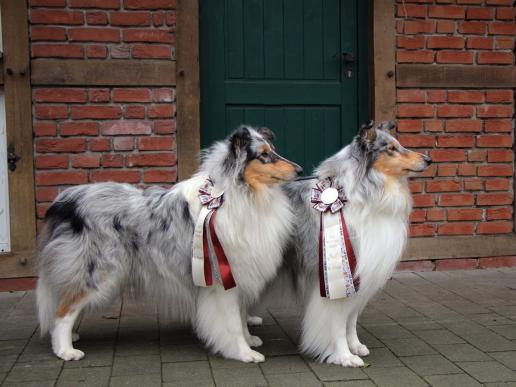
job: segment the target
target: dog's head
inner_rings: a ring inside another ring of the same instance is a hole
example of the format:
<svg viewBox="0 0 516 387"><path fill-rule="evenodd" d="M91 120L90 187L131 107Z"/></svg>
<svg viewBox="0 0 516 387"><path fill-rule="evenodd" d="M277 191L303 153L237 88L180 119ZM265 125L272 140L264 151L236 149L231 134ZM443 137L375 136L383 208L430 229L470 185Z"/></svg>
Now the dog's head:
<svg viewBox="0 0 516 387"><path fill-rule="evenodd" d="M286 159L277 153L273 144L274 134L269 128L253 128L247 125L243 125L230 135L228 139L230 150L230 156L227 160L231 167L239 169L238 173L246 184L254 191L257 191L279 183L292 180L303 172L301 167L295 163Z"/></svg>
<svg viewBox="0 0 516 387"><path fill-rule="evenodd" d="M369 123L362 126L356 140L366 155L368 166L390 178L399 178L422 172L430 165L432 161L430 157L423 154L406 149L388 132L396 127L393 122L383 122L375 127L371 121Z"/></svg>

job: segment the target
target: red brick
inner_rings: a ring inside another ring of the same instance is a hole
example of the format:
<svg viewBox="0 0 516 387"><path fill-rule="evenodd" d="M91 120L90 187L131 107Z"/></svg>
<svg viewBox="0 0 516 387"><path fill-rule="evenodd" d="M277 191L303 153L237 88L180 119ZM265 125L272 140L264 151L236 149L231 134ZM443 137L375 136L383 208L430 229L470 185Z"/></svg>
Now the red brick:
<svg viewBox="0 0 516 387"><path fill-rule="evenodd" d="M426 96L424 91L411 89L409 90L405 89L400 89L398 90L397 91L397 102L401 102L424 103L426 99Z"/></svg>
<svg viewBox="0 0 516 387"><path fill-rule="evenodd" d="M427 209L427 220L430 221L442 221L446 219L446 211L443 209L437 208Z"/></svg>
<svg viewBox="0 0 516 387"><path fill-rule="evenodd" d="M507 205L512 204L513 197L513 193L479 193L477 199L477 205L484 205L488 206L493 205Z"/></svg>
<svg viewBox="0 0 516 387"><path fill-rule="evenodd" d="M113 102L151 102L151 93L149 89L143 88L114 88L113 91Z"/></svg>
<svg viewBox="0 0 516 387"><path fill-rule="evenodd" d="M424 260L420 261L407 261L399 262L396 267L395 272L425 272L434 270L434 263L429 260Z"/></svg>
<svg viewBox="0 0 516 387"><path fill-rule="evenodd" d="M477 64L512 64L514 56L511 52L498 52L488 51L486 52L478 52L477 57Z"/></svg>
<svg viewBox="0 0 516 387"><path fill-rule="evenodd" d="M486 132L512 132L512 120L486 120L485 123L485 128L484 128Z"/></svg>
<svg viewBox="0 0 516 387"><path fill-rule="evenodd" d="M483 210L478 208L470 208L456 209L452 208L448 210L448 221L455 221L478 220L482 220Z"/></svg>
<svg viewBox="0 0 516 387"><path fill-rule="evenodd" d="M166 118L173 117L174 111L174 106L171 104L155 104L157 105L152 105L148 107L147 112L149 118Z"/></svg>
<svg viewBox="0 0 516 387"><path fill-rule="evenodd" d="M170 166L175 165L176 162L174 154L170 152L166 153L146 153L129 155L127 160L127 164L129 167L146 166Z"/></svg>
<svg viewBox="0 0 516 387"><path fill-rule="evenodd" d="M130 46L128 45L122 44L124 45L112 45L110 49L111 51L111 57L117 59L122 59L129 58L130 54Z"/></svg>
<svg viewBox="0 0 516 387"><path fill-rule="evenodd" d="M478 37L474 36L476 37L468 37L467 40L466 47L469 49L485 49L489 50L493 48L493 38L487 37Z"/></svg>
<svg viewBox="0 0 516 387"><path fill-rule="evenodd" d="M140 134L151 134L151 127L149 122L143 121L114 121L112 122L105 122L101 124L101 130L102 134L107 135L117 135Z"/></svg>
<svg viewBox="0 0 516 387"><path fill-rule="evenodd" d="M484 93L479 91L448 91L448 102L455 103L484 103Z"/></svg>
<svg viewBox="0 0 516 387"><path fill-rule="evenodd" d="M124 8L127 9L176 9L176 0L124 0Z"/></svg>
<svg viewBox="0 0 516 387"><path fill-rule="evenodd" d="M427 105L399 105L397 109L398 113L398 117L434 117L434 110L433 106Z"/></svg>
<svg viewBox="0 0 516 387"><path fill-rule="evenodd" d="M480 7L478 8L467 8L466 15L466 19L488 20L490 20L494 18L494 9L489 7Z"/></svg>
<svg viewBox="0 0 516 387"><path fill-rule="evenodd" d="M106 58L107 56L107 47L99 45L90 45L86 46L86 56L89 58Z"/></svg>
<svg viewBox="0 0 516 387"><path fill-rule="evenodd" d="M488 162L492 163L503 162L512 162L513 160L513 151L511 150L489 150L488 153Z"/></svg>
<svg viewBox="0 0 516 387"><path fill-rule="evenodd" d="M84 23L84 18L82 12L73 12L62 10L47 10L40 9L36 10L31 10L30 14L30 18L31 24L54 24L75 25L79 25Z"/></svg>
<svg viewBox="0 0 516 387"><path fill-rule="evenodd" d="M113 167L117 168L125 166L124 165L124 156L121 154L104 154L102 158L102 166L105 167Z"/></svg>
<svg viewBox="0 0 516 387"><path fill-rule="evenodd" d="M151 21L151 12L111 12L111 25L116 26L149 26Z"/></svg>
<svg viewBox="0 0 516 387"><path fill-rule="evenodd" d="M144 183L173 183L177 181L177 173L175 169L168 169L162 170L160 169L152 170L144 169L144 175L143 179Z"/></svg>
<svg viewBox="0 0 516 387"><path fill-rule="evenodd" d="M431 103L442 103L446 101L446 94L447 96L446 90L428 90L427 93L428 102Z"/></svg>
<svg viewBox="0 0 516 387"><path fill-rule="evenodd" d="M166 30L148 29L127 29L123 31L123 40L126 42L141 42L164 43L171 43L174 41L173 36L170 32Z"/></svg>
<svg viewBox="0 0 516 387"><path fill-rule="evenodd" d="M116 137L118 138L114 138L113 143L115 152L116 151L123 151L132 150L134 147L134 138L132 137Z"/></svg>
<svg viewBox="0 0 516 387"><path fill-rule="evenodd" d="M410 180L409 183L409 189L411 193L418 193L422 192L423 188L423 181L417 180Z"/></svg>
<svg viewBox="0 0 516 387"><path fill-rule="evenodd" d="M474 110L473 106L465 105L443 105L437 107L437 113L438 117L472 117Z"/></svg>
<svg viewBox="0 0 516 387"><path fill-rule="evenodd" d="M66 169L68 166L68 155L39 155L35 157L35 165L37 169Z"/></svg>
<svg viewBox="0 0 516 387"><path fill-rule="evenodd" d="M487 153L485 150L481 150L475 149L476 150L472 150L468 151L468 161L479 162L485 161L487 158Z"/></svg>
<svg viewBox="0 0 516 387"><path fill-rule="evenodd" d="M496 36L496 49L506 50L510 50L513 49L514 45L514 39L515 38L511 37L498 36L497 38Z"/></svg>
<svg viewBox="0 0 516 387"><path fill-rule="evenodd" d="M94 89L89 89L89 101L92 102L108 102L110 99L110 94L109 89L105 88L92 88Z"/></svg>
<svg viewBox="0 0 516 387"><path fill-rule="evenodd" d="M463 37L453 36L430 36L427 40L427 48L454 48L459 49L464 48L465 44L465 40Z"/></svg>
<svg viewBox="0 0 516 387"><path fill-rule="evenodd" d="M155 102L173 102L174 98L174 89L168 88L160 88L158 89L154 89L153 92L153 98Z"/></svg>
<svg viewBox="0 0 516 387"><path fill-rule="evenodd" d="M457 19L463 19L465 16L465 8L458 6L429 6L428 15L433 18Z"/></svg>
<svg viewBox="0 0 516 387"><path fill-rule="evenodd" d="M467 21L459 23L459 32L463 34L473 34L482 35L486 33L487 29L487 24L486 22L476 21Z"/></svg>
<svg viewBox="0 0 516 387"><path fill-rule="evenodd" d="M448 120L446 123L446 132L482 132L482 121L478 120Z"/></svg>
<svg viewBox="0 0 516 387"><path fill-rule="evenodd" d="M425 40L424 36L420 35L416 35L418 36L398 36L397 39L397 47L408 49L420 49L424 48L424 44Z"/></svg>
<svg viewBox="0 0 516 387"><path fill-rule="evenodd" d="M63 136L74 136L81 135L94 136L98 134L98 123L94 122L64 122L60 124L60 134Z"/></svg>
<svg viewBox="0 0 516 387"><path fill-rule="evenodd" d="M120 9L120 0L69 0L69 6L73 8L89 8L110 9Z"/></svg>
<svg viewBox="0 0 516 387"><path fill-rule="evenodd" d="M440 271L443 270L461 270L476 269L478 264L477 259L467 258L462 258L458 259L456 258L454 259L448 259L436 260L436 270Z"/></svg>
<svg viewBox="0 0 516 387"><path fill-rule="evenodd" d="M124 117L127 118L140 119L145 118L145 107L142 105L128 105L130 106L125 106L124 113Z"/></svg>
<svg viewBox="0 0 516 387"><path fill-rule="evenodd" d="M400 17L414 17L425 18L426 16L426 6L421 5L407 4L401 4L397 6L397 16Z"/></svg>
<svg viewBox="0 0 516 387"><path fill-rule="evenodd" d="M456 26L455 21L445 20L441 20L437 21L437 33L454 33L456 29Z"/></svg>
<svg viewBox="0 0 516 387"><path fill-rule="evenodd" d="M493 103L513 103L514 99L512 90L488 90L486 93L486 102Z"/></svg>
<svg viewBox="0 0 516 387"><path fill-rule="evenodd" d="M433 236L435 232L436 226L432 224L411 224L409 227L409 237L414 237Z"/></svg>
<svg viewBox="0 0 516 387"><path fill-rule="evenodd" d="M513 229L513 223L508 221L493 221L491 222L479 223L477 227L477 234L492 234L511 233Z"/></svg>
<svg viewBox="0 0 516 387"><path fill-rule="evenodd" d="M438 136L437 141L437 146L447 148L447 147L458 148L469 148L474 146L475 137L471 136L462 136L456 135L458 136Z"/></svg>
<svg viewBox="0 0 516 387"><path fill-rule="evenodd" d="M37 218L43 219L45 216L47 212L49 207L50 207L51 203L47 203L39 204L39 202L36 206L36 214Z"/></svg>
<svg viewBox="0 0 516 387"><path fill-rule="evenodd" d="M438 167L438 176L443 177L453 177L457 176L457 165L455 164L440 164Z"/></svg>
<svg viewBox="0 0 516 387"><path fill-rule="evenodd" d="M425 168L427 169L423 172L419 173L419 177L432 177L436 175L437 168L435 164Z"/></svg>
<svg viewBox="0 0 516 387"><path fill-rule="evenodd" d="M483 118L493 117L494 118L501 118L506 117L511 119L513 112L512 106L500 105L489 105L487 106L481 106L477 107L477 116Z"/></svg>
<svg viewBox="0 0 516 387"><path fill-rule="evenodd" d="M37 281L37 277L25 277L23 278L5 278L0 281L0 292L24 291L32 290L36 288ZM43 229L38 228L38 232Z"/></svg>
<svg viewBox="0 0 516 387"><path fill-rule="evenodd" d="M453 223L443 224L439 225L438 232L439 235L469 235L473 233L474 229L474 223L464 223Z"/></svg>
<svg viewBox="0 0 516 387"><path fill-rule="evenodd" d="M57 126L55 122L36 122L34 125L34 132L36 137L49 136L55 136L57 132Z"/></svg>
<svg viewBox="0 0 516 387"><path fill-rule="evenodd" d="M472 194L442 194L439 198L439 206L470 206L474 204L474 198Z"/></svg>
<svg viewBox="0 0 516 387"><path fill-rule="evenodd" d="M477 173L477 166L473 164L463 164L459 165L458 175L461 176L475 176Z"/></svg>
<svg viewBox="0 0 516 387"><path fill-rule="evenodd" d="M109 151L111 148L111 140L108 138L97 138L95 139L91 139L89 143L90 143L90 145L89 149L92 151L100 152L101 151Z"/></svg>
<svg viewBox="0 0 516 387"><path fill-rule="evenodd" d="M435 30L435 21L431 20L405 20L403 23L403 32L406 34L429 33L433 33Z"/></svg>
<svg viewBox="0 0 516 387"><path fill-rule="evenodd" d="M430 151L430 156L434 162L446 162L461 161L465 161L465 156L464 151L460 150L446 150L436 149Z"/></svg>
<svg viewBox="0 0 516 387"><path fill-rule="evenodd" d="M479 259L479 268L482 269L495 268L512 267L516 267L516 256L501 256L499 257L488 257Z"/></svg>
<svg viewBox="0 0 516 387"><path fill-rule="evenodd" d="M496 208L488 208L487 211L487 220L513 219L512 218L513 214L513 210L512 207L500 207Z"/></svg>
<svg viewBox="0 0 516 387"><path fill-rule="evenodd" d="M54 201L58 194L59 194L59 190L55 187L36 187L35 191L36 199L37 202L49 202Z"/></svg>
<svg viewBox="0 0 516 387"><path fill-rule="evenodd" d="M418 208L419 207L433 207L435 203L435 199L434 195L428 194L415 194L417 195L413 195L413 201L414 207Z"/></svg>
<svg viewBox="0 0 516 387"><path fill-rule="evenodd" d="M171 46L144 45L137 45L139 44L133 46L132 50L132 54L134 58L145 58L166 59L170 59L172 54Z"/></svg>
<svg viewBox="0 0 516 387"><path fill-rule="evenodd" d="M86 102L87 99L86 90L82 88L41 88L35 90L34 95L34 100L38 102L65 102L74 103Z"/></svg>
<svg viewBox="0 0 516 387"><path fill-rule="evenodd" d="M464 190L467 191L476 191L483 190L484 188L482 179L474 178L470 178L472 179L464 179Z"/></svg>
<svg viewBox="0 0 516 387"><path fill-rule="evenodd" d="M153 13L152 16L152 21L154 26L163 26L165 21L165 17L164 13Z"/></svg>
<svg viewBox="0 0 516 387"><path fill-rule="evenodd" d="M90 154L82 154L80 155L76 155L72 157L72 166L75 168L96 168L100 166L100 155L96 154L88 155Z"/></svg>
<svg viewBox="0 0 516 387"><path fill-rule="evenodd" d="M37 27L35 26L31 28L31 41L62 41L66 40L65 29L60 27Z"/></svg>
<svg viewBox="0 0 516 387"><path fill-rule="evenodd" d="M489 23L489 34L496 35L516 35L516 23L493 22L495 23Z"/></svg>
<svg viewBox="0 0 516 387"><path fill-rule="evenodd" d="M487 0L487 5L496 5L501 6L506 5L504 6L509 6L513 4L513 1L511 0Z"/></svg>
<svg viewBox="0 0 516 387"><path fill-rule="evenodd" d="M460 181L448 180L431 180L426 183L426 192L430 193L433 192L456 192L461 190L461 185Z"/></svg>
<svg viewBox="0 0 516 387"><path fill-rule="evenodd" d="M108 17L106 13L104 12L95 11L91 12L87 12L86 15L86 20L89 25L107 25L108 23Z"/></svg>
<svg viewBox="0 0 516 387"><path fill-rule="evenodd" d="M41 6L42 7L64 7L65 5L65 0L30 0L30 6L33 7Z"/></svg>
<svg viewBox="0 0 516 387"><path fill-rule="evenodd" d="M427 50L409 51L398 50L396 53L398 63L432 63L434 60L435 52Z"/></svg>
<svg viewBox="0 0 516 387"><path fill-rule="evenodd" d="M397 131L400 132L421 132L423 127L422 126L422 121L420 120L401 119L397 121Z"/></svg>
<svg viewBox="0 0 516 387"><path fill-rule="evenodd" d="M35 117L38 119L62 119L67 117L68 113L68 107L64 105L49 105L37 104L35 107Z"/></svg>
<svg viewBox="0 0 516 387"><path fill-rule="evenodd" d="M36 148L37 152L44 153L53 152L51 153L81 152L86 149L86 140L79 138L71 138L67 139L42 139L36 140Z"/></svg>
<svg viewBox="0 0 516 387"><path fill-rule="evenodd" d="M155 121L154 122L154 133L159 134L167 134L174 133L175 131L175 121L171 120L157 120Z"/></svg>
<svg viewBox="0 0 516 387"><path fill-rule="evenodd" d="M486 190L489 191L509 191L511 187L511 180L509 179L487 179L486 182Z"/></svg>
<svg viewBox="0 0 516 387"><path fill-rule="evenodd" d="M106 42L120 42L120 33L118 29L101 28L83 27L81 28L72 28L68 29L68 36L70 41L83 41Z"/></svg>
<svg viewBox="0 0 516 387"><path fill-rule="evenodd" d="M462 51L444 50L437 53L436 61L439 63L445 63L466 64L471 64L473 61L473 53L469 51Z"/></svg>
<svg viewBox="0 0 516 387"><path fill-rule="evenodd" d="M79 45L65 44L33 44L31 47L32 52L32 56L36 58L39 57L67 58L83 58L84 54L83 47Z"/></svg>
<svg viewBox="0 0 516 387"><path fill-rule="evenodd" d="M173 140L172 136L160 136L158 137L142 137L138 139L138 149L143 151L152 150L173 150Z"/></svg>
<svg viewBox="0 0 516 387"><path fill-rule="evenodd" d="M86 171L52 171L44 172L36 171L36 184L40 186L68 185L81 184L87 183L88 179Z"/></svg>
<svg viewBox="0 0 516 387"><path fill-rule="evenodd" d="M503 8L497 8L496 11L496 18L500 20L514 20L515 16L515 9L512 7L505 7Z"/></svg>
<svg viewBox="0 0 516 387"><path fill-rule="evenodd" d="M92 171L90 178L92 182L99 182L112 181L117 182L136 183L140 182L140 171L113 170L98 170L96 171Z"/></svg>
<svg viewBox="0 0 516 387"><path fill-rule="evenodd" d="M477 138L477 147L503 147L508 148L512 147L512 136L508 135L482 135Z"/></svg>
<svg viewBox="0 0 516 387"><path fill-rule="evenodd" d="M72 119L116 119L121 117L121 110L119 106L72 106L71 115Z"/></svg>
<svg viewBox="0 0 516 387"><path fill-rule="evenodd" d="M427 135L412 135L404 134L398 136L398 139L402 145L409 148L413 148L432 147L435 145L435 137Z"/></svg>
<svg viewBox="0 0 516 387"><path fill-rule="evenodd" d="M508 165L500 164L498 165L497 165L480 166L478 170L478 175L481 176L501 176L499 177L508 176L512 176L513 172L513 170L512 165Z"/></svg>
<svg viewBox="0 0 516 387"><path fill-rule="evenodd" d="M425 120L424 123L425 131L430 132L441 132L443 131L444 123L442 120Z"/></svg>

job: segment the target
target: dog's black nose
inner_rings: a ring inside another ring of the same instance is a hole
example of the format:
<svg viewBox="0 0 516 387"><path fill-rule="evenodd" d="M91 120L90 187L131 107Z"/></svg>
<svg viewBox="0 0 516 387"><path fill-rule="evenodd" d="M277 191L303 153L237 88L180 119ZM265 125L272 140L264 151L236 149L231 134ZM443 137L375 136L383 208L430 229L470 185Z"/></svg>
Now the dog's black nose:
<svg viewBox="0 0 516 387"><path fill-rule="evenodd" d="M302 175L303 173L303 168L300 166L296 164L294 164L295 166L295 170L298 176Z"/></svg>
<svg viewBox="0 0 516 387"><path fill-rule="evenodd" d="M431 157L430 157L426 155L424 156L424 160L428 165L432 164L432 160Z"/></svg>

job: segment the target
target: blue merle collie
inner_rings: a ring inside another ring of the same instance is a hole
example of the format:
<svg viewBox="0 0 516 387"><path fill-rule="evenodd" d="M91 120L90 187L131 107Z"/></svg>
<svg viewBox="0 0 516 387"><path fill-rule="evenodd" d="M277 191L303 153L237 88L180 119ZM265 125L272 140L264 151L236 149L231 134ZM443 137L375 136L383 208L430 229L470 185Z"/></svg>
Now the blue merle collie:
<svg viewBox="0 0 516 387"><path fill-rule="evenodd" d="M242 126L224 141L217 142L205 152L199 173L169 189L155 187L143 191L128 184L106 183L76 186L62 192L48 210L38 260L37 302L42 335L50 331L54 353L63 360L80 360L85 354L71 345L78 337L72 330L79 313L84 309L109 303L125 289L155 297L167 305L179 319L192 323L198 335L215 351L226 357L248 362L262 362L265 356L251 349L262 344L260 338L250 335L247 325L247 307L256 301L266 284L272 280L281 264L283 250L292 227L292 215L287 198L278 184L292 179L302 172L300 167L280 156L271 143L273 135L270 130ZM219 283L209 287L195 287L192 278L192 241L195 223L201 207L197 192L209 176L224 192L224 202L216 217L215 228L228 260L237 286L226 291Z"/></svg>
<svg viewBox="0 0 516 387"><path fill-rule="evenodd" d="M303 296L304 310L301 339L302 351L323 361L348 367L357 367L365 365L360 356L367 356L370 350L359 341L356 327L358 315L375 293L385 285L401 256L407 237L407 225L412 203L407 178L411 175L424 171L431 161L428 156L405 149L388 131L395 127L387 122L375 127L371 123L363 126L350 145L346 146L336 154L323 161L316 170L317 179L332 178L343 189L348 201L343 209L357 261L355 275L360 281L359 291L351 297L331 300L321 297L319 286L319 244L320 216L311 203L311 190L318 180L307 180L287 183L284 187L291 201L295 216L295 229L291 252L286 255L286 265L293 273Z"/></svg>

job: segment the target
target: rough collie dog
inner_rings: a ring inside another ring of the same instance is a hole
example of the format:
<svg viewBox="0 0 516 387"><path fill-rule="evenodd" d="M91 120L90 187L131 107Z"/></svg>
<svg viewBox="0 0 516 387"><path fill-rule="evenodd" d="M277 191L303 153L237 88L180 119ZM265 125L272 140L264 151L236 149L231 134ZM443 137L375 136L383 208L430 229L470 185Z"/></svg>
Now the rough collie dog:
<svg viewBox="0 0 516 387"><path fill-rule="evenodd" d="M412 202L406 177L424 170L432 162L428 156L405 149L389 132L393 125L385 122L374 128L371 123L363 126L351 144L321 163L316 170L316 180L307 180L288 183L284 186L291 200L295 218L295 232L291 252L285 256L287 265L293 272L299 289L303 289L304 311L300 344L302 351L322 361L349 367L357 367L365 365L360 356L367 356L370 350L359 341L356 327L358 315L372 297L386 282L391 275L403 251L407 236L407 224ZM357 293L346 298L330 299L321 296L319 269L320 213L314 209L312 191L317 181L330 177L336 185L342 188L347 200L344 204L343 213L356 258L354 279L360 278Z"/></svg>
<svg viewBox="0 0 516 387"><path fill-rule="evenodd" d="M192 323L199 337L215 351L226 357L248 362L261 362L265 357L249 347L262 345L261 339L249 334L246 321L248 306L256 301L268 281L272 280L281 264L284 247L292 226L292 217L287 198L278 184L292 179L302 172L300 167L277 154L271 142L273 133L265 128L258 129L242 126L224 141L216 143L205 153L200 170L195 176L168 189L154 187L143 191L127 184L105 183L72 187L61 193L47 212L45 229L38 259L38 273L37 299L41 333L50 332L53 352L60 358L66 360L80 360L85 354L72 346L72 328L81 310L108 302L119 295L123 288L155 297L163 303L181 320ZM192 277L192 246L195 224L201 209L199 190L209 177L224 194L224 204L219 208L214 227L229 262L236 286L226 291L216 280L210 287L195 287Z"/></svg>

